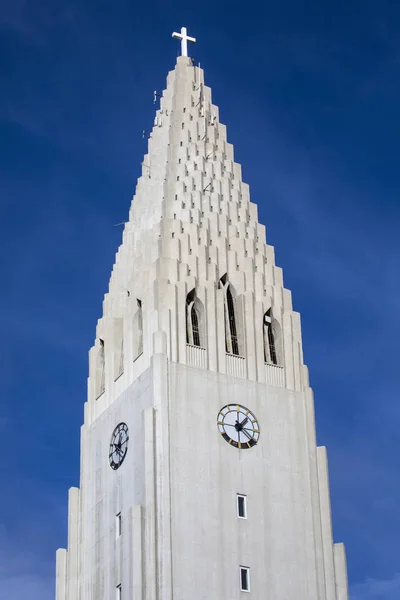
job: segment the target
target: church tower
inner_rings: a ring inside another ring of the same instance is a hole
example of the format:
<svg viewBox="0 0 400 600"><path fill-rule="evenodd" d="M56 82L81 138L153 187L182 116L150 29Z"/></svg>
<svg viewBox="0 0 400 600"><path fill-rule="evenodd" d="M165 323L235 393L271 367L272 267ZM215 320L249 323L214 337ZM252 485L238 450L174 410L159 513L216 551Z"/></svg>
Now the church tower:
<svg viewBox="0 0 400 600"><path fill-rule="evenodd" d="M245 183L206 83L203 71L187 56L187 31L172 35L181 39L182 52L160 99L136 191L115 262L89 358L88 394L81 433L80 487L69 491L68 547L57 551L56 600L239 600L247 595L255 600L348 600L345 546L333 543L326 449L316 446L313 397L303 359L300 318L292 308L291 292L284 288L281 268L275 266L274 249L266 243L265 227L258 222L256 205L250 201L249 186Z"/></svg>

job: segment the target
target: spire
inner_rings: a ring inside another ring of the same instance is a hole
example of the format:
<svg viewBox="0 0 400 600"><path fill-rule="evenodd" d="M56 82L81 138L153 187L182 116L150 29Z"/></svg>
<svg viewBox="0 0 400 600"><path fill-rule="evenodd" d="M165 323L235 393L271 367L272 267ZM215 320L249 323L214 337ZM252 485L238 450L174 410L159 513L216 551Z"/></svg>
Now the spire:
<svg viewBox="0 0 400 600"><path fill-rule="evenodd" d="M204 84L204 72L186 56L180 56L174 69L168 74L167 85L160 98L160 106L156 113L153 127L148 138L148 150L142 162L142 175L138 180L128 222L125 227L123 243L119 250L110 287L111 294L128 287L130 279L139 280L158 258L175 259L185 262L189 271L194 275L201 269L206 277L216 278L218 267L226 271L230 247L244 242L244 238L265 240L265 228L257 222L257 207L250 202L249 186L241 180L241 165L234 163L233 146L227 142L226 127L220 123L218 108L212 102L211 89Z"/></svg>
<svg viewBox="0 0 400 600"><path fill-rule="evenodd" d="M258 222L257 206L251 201L249 187L242 179L241 166L234 162L233 146L227 140L226 127L220 122L218 107L212 103L211 89L204 84L204 71L183 54L178 57L175 68L168 74L166 88L159 97L160 103L148 141L148 150L144 157L122 242L117 254L103 308L103 315L98 324L94 354L101 352L99 340L105 340L105 389L111 392L106 403L112 402L124 377L132 380L147 366L154 352L166 352L172 361L202 366L211 370L260 381L272 380L297 390L307 380L302 361L299 318L292 310L290 292L283 287L282 270L275 265L273 247L266 244L265 227ZM124 319L123 359L130 370L120 377L114 387L114 375L107 374L109 340L114 340L115 365L121 361L121 334L116 335L116 319ZM282 350L278 361L264 362L270 353L264 349L264 343L270 343L270 337L264 335L264 317L272 307L274 344ZM139 361L136 342L125 341L140 336L143 353ZM181 34L173 34L183 42L193 41L182 27ZM187 341L200 339L201 346ZM187 305L195 309L188 312ZM97 368L94 360L92 372Z"/></svg>

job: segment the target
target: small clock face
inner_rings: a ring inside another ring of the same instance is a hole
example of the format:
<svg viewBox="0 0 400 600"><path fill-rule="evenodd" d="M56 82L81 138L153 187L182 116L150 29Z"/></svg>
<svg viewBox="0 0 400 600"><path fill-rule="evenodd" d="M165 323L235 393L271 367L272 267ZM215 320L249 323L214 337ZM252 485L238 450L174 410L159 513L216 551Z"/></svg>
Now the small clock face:
<svg viewBox="0 0 400 600"><path fill-rule="evenodd" d="M129 436L127 424L121 422L114 430L111 439L109 450L109 460L111 468L115 470L119 468L124 460L127 452Z"/></svg>
<svg viewBox="0 0 400 600"><path fill-rule="evenodd" d="M222 408L218 415L217 422L218 428L221 434L226 441L233 446L240 449L247 449L257 444L260 434L260 428L256 418L250 410L243 406L235 404L231 404Z"/></svg>

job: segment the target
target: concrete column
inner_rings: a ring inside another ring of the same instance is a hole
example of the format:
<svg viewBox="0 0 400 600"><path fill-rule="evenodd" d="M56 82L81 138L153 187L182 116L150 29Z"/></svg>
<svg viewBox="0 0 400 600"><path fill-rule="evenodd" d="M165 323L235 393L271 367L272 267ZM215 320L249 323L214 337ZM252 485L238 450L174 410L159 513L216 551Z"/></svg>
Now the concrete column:
<svg viewBox="0 0 400 600"><path fill-rule="evenodd" d="M328 470L326 447L317 447L317 455L318 475L320 502L321 521L325 576L326 594L327 600L336 600L335 583L335 576L333 552L332 530L331 519L331 512L329 491Z"/></svg>
<svg viewBox="0 0 400 600"><path fill-rule="evenodd" d="M171 516L169 454L169 416L172 409L169 394L168 368L169 362L165 354L160 354L153 356L153 389L155 410L154 415L154 454L155 476L154 480L155 488L155 507L156 547L155 558L157 566L156 571L156 597L162 600L170 600L172 596L171 565Z"/></svg>
<svg viewBox="0 0 400 600"><path fill-rule="evenodd" d="M157 540L155 523L156 507L156 484L155 479L156 475L155 454L155 412L153 408L148 408L143 411L145 446L144 452L145 490L145 515L144 538L144 551L145 573L144 587L145 591L144 596L145 600L157 600L156 586L157 578Z"/></svg>
<svg viewBox="0 0 400 600"><path fill-rule="evenodd" d="M318 481L318 474L316 452L316 439L314 413L314 405L312 391L309 389L304 398L306 427L306 437L308 449L309 463L309 477L312 507L313 523L314 549L315 562L316 586L315 597L321 600L326 600L325 579L325 571L323 549L320 512L320 495Z"/></svg>
<svg viewBox="0 0 400 600"><path fill-rule="evenodd" d="M336 587L336 600L348 600L348 586L347 569L346 560L345 547L343 543L335 543L334 546L334 561L335 565Z"/></svg>
<svg viewBox="0 0 400 600"><path fill-rule="evenodd" d="M133 583L132 587L133 591L133 600L144 600L145 596L144 593L143 582L144 574L143 570L144 545L144 512L141 505L136 505L132 507L131 513L132 533L132 555Z"/></svg>
<svg viewBox="0 0 400 600"><path fill-rule="evenodd" d="M78 572L79 568L78 555L79 525L79 489L74 487L69 489L68 506L68 552L67 571L68 575L67 584L67 600L76 600L78 595Z"/></svg>
<svg viewBox="0 0 400 600"><path fill-rule="evenodd" d="M58 549L56 553L56 600L66 600L66 588L67 566L67 551L64 549Z"/></svg>

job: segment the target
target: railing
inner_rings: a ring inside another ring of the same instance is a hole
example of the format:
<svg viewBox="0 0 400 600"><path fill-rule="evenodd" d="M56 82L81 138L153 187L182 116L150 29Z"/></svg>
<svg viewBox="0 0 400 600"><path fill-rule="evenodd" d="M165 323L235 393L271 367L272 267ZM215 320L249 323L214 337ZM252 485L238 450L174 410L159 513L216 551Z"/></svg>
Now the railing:
<svg viewBox="0 0 400 600"><path fill-rule="evenodd" d="M285 383L284 372L284 367L268 363L265 363L266 375L266 383L279 387L284 387Z"/></svg>
<svg viewBox="0 0 400 600"><path fill-rule="evenodd" d="M207 368L207 356L206 349L198 346L190 345L192 344L186 344L187 352L187 364L191 366L204 369Z"/></svg>
<svg viewBox="0 0 400 600"><path fill-rule="evenodd" d="M227 374L237 377L246 378L246 362L245 358L240 356L230 354L226 353L226 366Z"/></svg>

